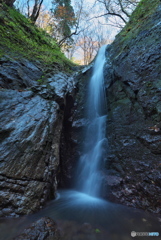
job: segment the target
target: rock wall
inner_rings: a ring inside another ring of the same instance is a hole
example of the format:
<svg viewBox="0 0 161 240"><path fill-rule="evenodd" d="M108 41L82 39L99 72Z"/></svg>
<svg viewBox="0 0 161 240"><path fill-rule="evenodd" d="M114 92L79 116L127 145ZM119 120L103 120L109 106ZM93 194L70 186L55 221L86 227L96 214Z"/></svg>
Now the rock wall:
<svg viewBox="0 0 161 240"><path fill-rule="evenodd" d="M47 68L38 62L30 62L26 59L16 60L7 56L0 59L0 115L1 119L0 128L0 217L7 216L17 216L32 213L41 208L47 201L55 196L58 183L62 187L70 186L74 176L77 163L81 153L81 148L84 137L84 130L87 123L85 116L86 97L89 77L91 73L91 68L82 71L74 76L66 73L56 65ZM161 45L160 41L161 31L161 2L152 0L152 4L157 2L158 4L150 8L154 11L142 19L135 28L127 27L106 50L107 59L104 70L108 107L107 135L109 145L108 158L104 160L105 170L103 171L105 187L104 197L110 200L157 213L161 211L161 119Z"/></svg>
<svg viewBox="0 0 161 240"><path fill-rule="evenodd" d="M61 138L61 146L60 151L61 155L60 170L61 170L60 175L60 187L68 187L75 186L74 182L77 175L77 164L80 157L81 153L82 144L84 140L84 132L87 122L85 117L86 107L86 98L88 86L89 81L91 73L91 64L87 67L79 68L76 73L74 77L76 85L75 86L75 97L73 98L67 95L67 106L65 110L62 135Z"/></svg>
<svg viewBox="0 0 161 240"><path fill-rule="evenodd" d="M153 13L143 17L140 21L136 19L138 25L131 29L130 25L117 36L113 44L107 48L107 60L105 68L105 78L108 106L108 126L107 133L109 144L109 154L108 159L105 163L106 168L105 175L105 184L108 189L105 194L110 200L125 204L129 206L140 208L157 213L161 213L161 125L161 44L160 40L161 32L161 3L158 1L152 1L151 9L154 9Z"/></svg>
<svg viewBox="0 0 161 240"><path fill-rule="evenodd" d="M41 208L47 200L55 197L57 186L57 177L59 169L60 155L60 141L64 116L64 112L66 107L66 95L73 97L74 89L74 83L73 78L69 74L62 72L55 66L51 66L51 69L46 69L41 66L39 62L33 63L25 59L17 60L9 59L5 56L0 62L0 114L1 121L0 126L0 207L0 216L17 216L23 214L29 214Z"/></svg>

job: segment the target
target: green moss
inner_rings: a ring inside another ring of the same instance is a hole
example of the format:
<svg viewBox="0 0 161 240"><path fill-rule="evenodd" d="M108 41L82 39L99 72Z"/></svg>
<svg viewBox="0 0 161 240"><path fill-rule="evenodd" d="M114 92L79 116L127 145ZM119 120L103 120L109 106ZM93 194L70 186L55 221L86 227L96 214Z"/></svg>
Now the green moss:
<svg viewBox="0 0 161 240"><path fill-rule="evenodd" d="M135 24L146 19L147 17L155 12L157 6L159 5L160 1L161 0L142 0L138 5L138 6L134 12L133 13L129 22L129 24L135 23Z"/></svg>
<svg viewBox="0 0 161 240"><path fill-rule="evenodd" d="M0 57L6 54L11 54L15 58L19 58L24 57L30 60L38 60L42 61L47 64L57 63L64 67L68 68L70 66L74 64L67 59L58 46L55 40L49 36L46 32L32 24L33 23L17 11L15 9L4 6L0 10L0 34L1 38L0 45Z"/></svg>
<svg viewBox="0 0 161 240"><path fill-rule="evenodd" d="M96 231L94 232L98 233L102 233L101 232L98 228L94 230Z"/></svg>
<svg viewBox="0 0 161 240"><path fill-rule="evenodd" d="M156 8L160 3L160 0L142 0L138 5L134 12L133 13L128 23L125 27L121 32L120 35L122 35L122 36L130 33L131 30L134 34L134 35L138 32L136 31L137 29L139 30L140 28L146 20L151 15L155 12Z"/></svg>
<svg viewBox="0 0 161 240"><path fill-rule="evenodd" d="M151 27L149 22L150 16L152 16L159 4L161 4L160 0L142 0L138 5L137 7L131 16L130 20L129 21L123 29L116 37L115 41L114 42L115 46L115 50L117 47L118 51L116 51L117 56L118 55L123 51L128 51L132 42L134 42L136 37L137 37L140 32L141 31L146 30L144 31L149 31L150 27ZM155 37L159 39L159 36L157 36ZM119 42L119 46L118 44Z"/></svg>

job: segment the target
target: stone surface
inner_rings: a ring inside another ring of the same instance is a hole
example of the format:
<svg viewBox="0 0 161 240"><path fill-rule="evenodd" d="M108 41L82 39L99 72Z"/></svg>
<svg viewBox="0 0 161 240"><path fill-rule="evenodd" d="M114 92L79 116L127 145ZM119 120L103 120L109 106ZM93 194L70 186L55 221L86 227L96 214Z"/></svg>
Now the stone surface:
<svg viewBox="0 0 161 240"><path fill-rule="evenodd" d="M89 79L91 74L91 66L78 70L75 76L76 87L75 88L76 94L74 98L67 96L66 101L66 106L64 116L64 121L62 134L61 139L61 146L60 150L61 154L61 158L60 187L69 187L73 186L75 181L73 180L77 174L76 168L77 170L77 164L80 157L82 145L84 137L84 130L88 123L87 119L85 119L86 103L86 96L88 88Z"/></svg>
<svg viewBox="0 0 161 240"><path fill-rule="evenodd" d="M13 239L14 240L50 240L60 240L60 232L57 228L56 224L51 218L47 217L43 217L35 222L30 226L24 230L21 234Z"/></svg>
<svg viewBox="0 0 161 240"><path fill-rule="evenodd" d="M21 59L21 61L17 61L8 57L9 56L4 56L4 57L0 59L0 86L1 88L10 89L25 89L26 87L30 87L37 84L36 80L39 80L41 77L43 73L42 69L38 66L31 62L26 59Z"/></svg>
<svg viewBox="0 0 161 240"><path fill-rule="evenodd" d="M47 200L54 197L58 183L64 187L71 186L71 179L74 175L76 165L81 153L81 148L88 121L84 118L89 77L91 73L91 67L84 68L74 77L58 70L54 70L54 66L47 70L40 64L30 62L26 59L16 60L5 56L0 61L0 115L1 119L0 134L0 217L9 216L17 216L34 212L42 207ZM107 132L108 140L108 158L104 159L105 170L101 172L104 177L104 198L134 207L138 207L156 213L161 213L161 83L161 45L160 41L161 29L161 3L154 14L145 19L135 37L131 39L127 37L125 42L118 36L112 45L108 47L104 71L108 108ZM77 91L76 98L72 97Z"/></svg>
<svg viewBox="0 0 161 240"><path fill-rule="evenodd" d="M58 182L57 178L60 162L60 143L67 95L71 97L74 91L74 82L72 76L54 70L54 68L50 70L50 78L44 73L44 80L42 80L42 70L36 64L23 59L20 62L8 60L4 57L1 61L0 74L0 81L1 85L0 92L0 160L0 216L18 216L23 214L27 214L35 212L43 206L47 200L54 198ZM41 83L38 81L41 76Z"/></svg>
<svg viewBox="0 0 161 240"><path fill-rule="evenodd" d="M108 189L104 195L113 201L125 204L129 206L141 208L156 213L161 213L161 131L161 107L160 103L161 99L161 45L159 36L161 35L161 26L160 22L161 16L161 4L159 4L155 13L144 20L137 35L128 41L128 36L123 46L121 39L117 37L113 44L107 48L107 61L104 71L108 105L108 110L107 133L109 145L109 153L107 161L105 163L106 168L105 175L105 184Z"/></svg>

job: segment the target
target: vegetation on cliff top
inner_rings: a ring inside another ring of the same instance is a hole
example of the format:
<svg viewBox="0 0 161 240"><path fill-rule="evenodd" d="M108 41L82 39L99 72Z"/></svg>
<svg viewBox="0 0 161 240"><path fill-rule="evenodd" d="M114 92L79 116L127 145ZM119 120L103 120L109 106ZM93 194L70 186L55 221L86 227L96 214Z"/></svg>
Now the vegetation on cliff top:
<svg viewBox="0 0 161 240"><path fill-rule="evenodd" d="M152 16L156 11L156 7L157 8L159 4L161 4L160 0L142 0L132 14L129 21L123 29L116 37L115 41L114 42L115 45L118 45L118 48L119 53L123 51L124 49L124 51L130 47L128 45L132 43L133 39L135 42L135 39L141 31L150 29L150 25L149 21L150 17L148 16ZM117 55L118 53L118 52L116 53Z"/></svg>
<svg viewBox="0 0 161 240"><path fill-rule="evenodd" d="M68 65L68 66L73 64L64 56L57 44L55 40L49 36L46 32L32 24L32 22L13 8L1 5L0 8L0 57L6 55L11 56L15 58L20 58L24 57L30 60L37 60L42 61L47 64L57 63L63 66Z"/></svg>
<svg viewBox="0 0 161 240"><path fill-rule="evenodd" d="M121 33L122 36L124 34L131 31L132 29L133 33L136 29L138 29L138 31L141 26L146 20L149 16L155 12L157 6L159 5L160 1L161 0L142 0L138 5L138 6L133 13L130 19L130 20L126 26Z"/></svg>

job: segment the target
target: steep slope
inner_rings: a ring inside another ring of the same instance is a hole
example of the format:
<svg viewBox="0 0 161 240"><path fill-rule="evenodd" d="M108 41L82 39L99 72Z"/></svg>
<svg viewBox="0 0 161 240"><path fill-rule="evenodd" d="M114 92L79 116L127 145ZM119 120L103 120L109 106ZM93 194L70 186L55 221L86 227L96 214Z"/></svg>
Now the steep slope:
<svg viewBox="0 0 161 240"><path fill-rule="evenodd" d="M59 171L60 151L60 141L67 95L73 98L74 90L74 82L71 68L73 65L61 52L55 41L46 34L33 25L23 16L15 10L1 5L0 18L0 35L1 37L0 46L0 116L1 120L0 125L0 176L1 181L0 188L0 216L16 216L31 213L41 208L47 200L55 197L57 186L57 175Z"/></svg>
<svg viewBox="0 0 161 240"><path fill-rule="evenodd" d="M58 63L63 67L71 66L72 64L64 55L60 50L55 40L49 36L46 32L41 29L37 28L35 25L13 8L10 8L1 4L0 7L0 34L1 38L0 45L0 56L3 56L5 54L12 56L15 58L20 59L24 57L30 60L38 60L42 62L47 64Z"/></svg>
<svg viewBox="0 0 161 240"><path fill-rule="evenodd" d="M107 48L107 62L105 68L105 77L107 94L108 108L108 129L107 133L109 141L109 149L110 153L106 165L105 181L110 190L108 196L111 200L124 203L130 206L137 207L157 213L161 213L161 176L160 172L161 168L161 39L161 2L158 0L142 0L137 8L134 12L129 22L116 38L112 45Z"/></svg>

